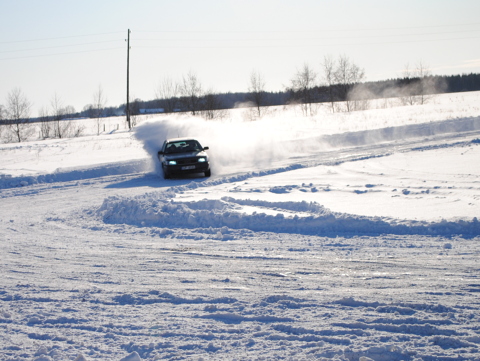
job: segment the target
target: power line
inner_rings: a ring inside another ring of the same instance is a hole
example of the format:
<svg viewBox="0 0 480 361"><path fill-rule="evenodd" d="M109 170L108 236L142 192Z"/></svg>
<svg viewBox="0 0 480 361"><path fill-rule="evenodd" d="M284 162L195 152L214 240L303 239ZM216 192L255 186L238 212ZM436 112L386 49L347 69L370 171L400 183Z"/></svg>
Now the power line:
<svg viewBox="0 0 480 361"><path fill-rule="evenodd" d="M95 52L104 51L115 50L120 49L124 49L124 47L116 47L114 48L109 48L92 50L78 51L72 52L56 53L50 54L36 55L26 56L16 57L4 58L0 58L0 61L5 60L11 60L22 59L31 58L44 57L60 55L76 54L83 53Z"/></svg>
<svg viewBox="0 0 480 361"><path fill-rule="evenodd" d="M294 48L305 47L328 46L337 46L368 45L400 44L409 43L414 43L438 41L464 40L473 39L479 39L480 35L475 37L464 37L437 39L412 40L398 41L379 42L363 43L348 43L338 44L340 43L332 44L314 44L310 43L306 44L282 45L243 45L221 46L223 45L215 46L164 46L160 45L156 46L143 46L141 45L135 47L137 48L153 48L176 49L227 49L234 48L232 49L245 48Z"/></svg>
<svg viewBox="0 0 480 361"><path fill-rule="evenodd" d="M449 34L479 32L480 29L477 30L467 31L439 32L433 33L421 33L403 34L381 35L354 36L328 37L302 38L300 40L306 41L325 40L353 39L370 38L379 38L398 37L402 36L403 37L422 36L429 35L436 35ZM154 39L141 39L134 39L137 41L180 41L184 42L189 41L216 41L220 42L249 41L278 41L293 40L298 41L299 39L278 39L270 39L266 38L262 39L255 38L255 39L203 39L172 39L174 38L166 39L162 39L158 38Z"/></svg>
<svg viewBox="0 0 480 361"><path fill-rule="evenodd" d="M59 48L70 47L77 46L90 45L94 44L107 43L118 42L121 40L110 40L108 41L102 41L85 43L81 43L66 45L51 46L47 47L36 48L24 49L12 50L8 50L0 51L0 53L18 52L27 51L31 51L48 49Z"/></svg>
<svg viewBox="0 0 480 361"><path fill-rule="evenodd" d="M328 46L377 45L383 45L412 43L429 42L476 39L480 39L480 35L473 37L462 37L450 38L434 39L412 40L398 41L378 42L364 43L320 44L314 44L310 43L306 44L282 45L234 45L228 46L222 45L214 46L216 45L208 46L180 46L158 45L144 46L146 45L137 45L136 48L148 48L177 49L235 49L258 48L292 48ZM68 52L44 54L38 55L20 56L16 57L0 58L0 61L32 58L53 56L84 53L124 49L124 47L115 47L113 48L109 48L90 50ZM55 47L44 47L46 48L30 49L31 50L35 50L51 48L57 48ZM11 52L15 52L13 51L1 51L0 53ZM301 39L310 41L315 39ZM25 51L29 49L17 50L18 51ZM264 40L273 41L270 39L266 39ZM316 39L317 40L327 40L325 39ZM84 44L75 44L79 46ZM92 44L94 43L84 43L86 44ZM66 45L69 46L76 46L74 45Z"/></svg>
<svg viewBox="0 0 480 361"><path fill-rule="evenodd" d="M447 27L468 26L475 26L480 25L480 23L470 23L466 24L450 24L442 25L420 26L398 27L374 28L360 28L344 29L323 29L301 30L270 30L266 31L248 30L158 30L148 31L144 30L136 31L138 33L223 33L290 33L298 33L315 32L338 31L346 32L349 31L378 31L393 30L414 29L437 28Z"/></svg>
<svg viewBox="0 0 480 361"><path fill-rule="evenodd" d="M57 37L45 38L32 39L20 40L8 41L0 42L0 44L14 43L29 42L42 41L51 40L66 39L71 38L86 37L93 36L106 35L122 33L124 33L118 31L116 32L97 33L95 34L76 35L68 36Z"/></svg>
<svg viewBox="0 0 480 361"><path fill-rule="evenodd" d="M469 32L476 32L480 30L458 30L456 31L449 31L421 33L407 34L377 35L370 35L347 37L327 37L301 38L302 41L330 40L349 39L374 38L381 38L405 36L423 36L430 35L451 34ZM199 33L203 34L212 33L230 34L237 33L247 34L256 33L300 33L313 32L310 30L303 30L285 31L281 30L263 31L221 31L217 30L209 31L136 31L139 33L183 33L187 34L194 33ZM355 29L338 29L334 31L368 31L372 30L379 31L405 29L444 28L451 27L480 25L480 23L470 23L466 24L455 24L424 26L404 27L375 28ZM95 36L124 33L122 32L104 32L106 33L87 34L45 38L0 42L0 44L7 44L75 38ZM103 41L63 45L25 49L0 51L0 53L7 53L27 51L31 51L78 46L115 42L120 40L108 40ZM388 42L392 44L401 43L428 41L442 41L466 39L475 39L478 37L465 37L463 38L423 40L409 40ZM48 56L88 52L88 51L73 52L5 58L0 59L0 60L30 58L41 56ZM198 41L199 39L136 39L136 41ZM252 39L201 39L203 41L231 42L238 41L252 41ZM284 45L270 45L254 46L256 45L241 46L247 48L266 47L270 48L275 47L303 47L297 44L292 46ZM190 48L235 48L240 46L187 46ZM185 46L138 46L145 48L151 47L168 48L185 48ZM253 41L285 41L285 39L253 39ZM371 43L366 45L384 44L382 43ZM93 51L110 50L108 49L90 50ZM352 45L350 44L340 44L343 45ZM290 40L298 40L296 39L287 39Z"/></svg>

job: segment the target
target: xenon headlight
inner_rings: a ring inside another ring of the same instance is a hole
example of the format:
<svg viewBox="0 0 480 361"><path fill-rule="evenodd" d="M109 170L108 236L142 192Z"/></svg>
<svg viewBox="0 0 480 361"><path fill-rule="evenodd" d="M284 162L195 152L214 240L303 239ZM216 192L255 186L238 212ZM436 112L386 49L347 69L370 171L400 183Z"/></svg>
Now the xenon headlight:
<svg viewBox="0 0 480 361"><path fill-rule="evenodd" d="M166 163L169 165L175 165L178 163L174 160L170 160Z"/></svg>

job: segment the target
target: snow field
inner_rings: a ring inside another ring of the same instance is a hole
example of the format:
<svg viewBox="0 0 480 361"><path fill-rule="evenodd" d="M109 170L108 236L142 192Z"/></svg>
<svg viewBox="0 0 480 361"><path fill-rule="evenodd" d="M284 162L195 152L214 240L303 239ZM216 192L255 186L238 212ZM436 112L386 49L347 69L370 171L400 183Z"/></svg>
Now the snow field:
<svg viewBox="0 0 480 361"><path fill-rule="evenodd" d="M60 219L51 219L43 225L34 225L38 234L27 234L23 242L9 243L7 269L26 270L21 273L8 272L1 298L3 318L7 333L1 337L12 347L2 350L5 360L10 355L42 353L44 359L74 359L79 353L86 359L120 359L136 351L140 359L186 358L247 359L267 355L271 359L331 358L357 360L362 356L374 359L455 359L459 352L467 359L474 359L480 340L475 330L479 323L477 308L478 278L478 239L386 235L378 236L326 237L229 229L132 227L127 225L111 226L78 214L61 222L61 229L57 229ZM23 226L15 221L5 233L11 238ZM57 230L54 237L43 239L42 234L52 227ZM79 234L72 234L72 229L83 229Z"/></svg>
<svg viewBox="0 0 480 361"><path fill-rule="evenodd" d="M91 135L75 139L0 145L0 360L75 361L200 360L476 360L480 359L479 272L480 136L479 93L436 96L426 107L389 107L348 114L329 114L327 108L319 108L316 117L303 118L295 107L283 112L275 108L262 120L244 123L245 110L238 109L227 119L213 123L181 116L145 119L132 133L122 131L96 136L93 122ZM210 178L194 176L166 181L155 171L155 153L164 136L195 135L209 148L215 170Z"/></svg>

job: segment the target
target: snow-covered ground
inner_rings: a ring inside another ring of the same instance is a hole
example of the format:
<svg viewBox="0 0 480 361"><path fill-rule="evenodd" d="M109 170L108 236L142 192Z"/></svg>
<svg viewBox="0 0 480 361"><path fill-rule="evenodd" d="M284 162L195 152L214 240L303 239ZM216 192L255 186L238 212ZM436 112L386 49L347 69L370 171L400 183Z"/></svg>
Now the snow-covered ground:
<svg viewBox="0 0 480 361"><path fill-rule="evenodd" d="M303 117L298 108L271 108L262 119L251 122L247 109L235 109L222 121L209 121L180 115L143 118L132 132L126 132L120 117L104 120L107 132L96 137L96 123L84 119L85 137L0 145L0 360L227 360L316 359L323 360L480 360L480 221L480 92L438 95L422 106L396 106L394 99L378 101L376 109L350 113L330 113L328 106L321 106L314 117ZM194 136L210 149L213 176L163 180L153 157L165 137Z"/></svg>

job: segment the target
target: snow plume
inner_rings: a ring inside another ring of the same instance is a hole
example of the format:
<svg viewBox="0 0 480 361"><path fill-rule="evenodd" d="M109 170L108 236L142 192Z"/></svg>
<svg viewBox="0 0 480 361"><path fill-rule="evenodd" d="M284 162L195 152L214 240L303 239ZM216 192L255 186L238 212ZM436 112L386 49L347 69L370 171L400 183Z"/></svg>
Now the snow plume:
<svg viewBox="0 0 480 361"><path fill-rule="evenodd" d="M135 137L142 142L144 148L150 156L150 166L146 168L159 173L161 168L157 155L165 139L181 137L191 137L199 140L204 147L208 146L213 175L224 175L242 172L254 172L272 169L273 163L277 167L283 164L277 162L290 162L294 158L307 156L321 150L326 151L343 147L362 146L411 138L422 137L455 132L470 131L480 129L480 118L469 118L449 120L424 124L410 124L401 126L362 130L354 132L342 132L335 134L330 134L328 118L319 121L311 117L295 117L290 113L267 117L254 121L245 121L239 117L220 120L206 120L202 118L177 116L170 118L153 120L142 124L135 128Z"/></svg>
<svg viewBox="0 0 480 361"><path fill-rule="evenodd" d="M145 150L150 154L155 170L159 172L159 163L157 159L157 153L166 138L191 137L199 140L203 147L209 146L208 153L211 159L212 169L213 174L223 174L227 172L249 169L258 169L267 167L274 161L284 159L291 150L301 151L297 144L293 150L292 135L295 140L295 134L293 133L294 123L290 119L287 123L284 119L264 119L253 122L244 121L239 119L217 120L212 121L194 117L184 118L175 118L149 121L135 128L135 137L142 142Z"/></svg>
<svg viewBox="0 0 480 361"><path fill-rule="evenodd" d="M435 94L443 93L447 88L447 84L443 78L434 76L427 76L419 78L405 78L401 80L390 80L383 82L360 83L355 85L348 93L348 101L353 102L353 106L352 110L365 110L369 108L369 100L376 99L398 98L401 105L407 105L424 104Z"/></svg>

